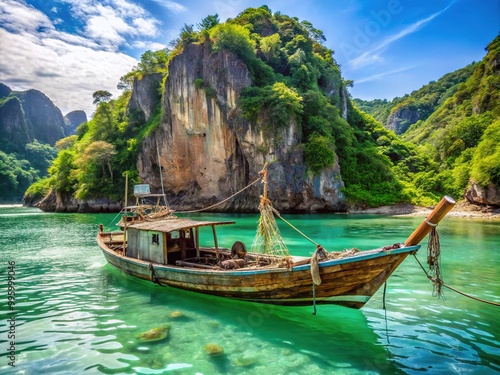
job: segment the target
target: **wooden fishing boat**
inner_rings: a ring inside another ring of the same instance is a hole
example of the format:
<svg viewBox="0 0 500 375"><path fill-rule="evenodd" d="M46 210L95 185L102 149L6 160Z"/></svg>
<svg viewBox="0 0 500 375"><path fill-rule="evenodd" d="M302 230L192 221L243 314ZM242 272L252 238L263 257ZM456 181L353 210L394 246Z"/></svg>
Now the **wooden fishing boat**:
<svg viewBox="0 0 500 375"><path fill-rule="evenodd" d="M216 232L219 226L235 224L233 221L199 221L174 216L171 212L159 214L151 207L140 210L141 204L137 204L132 212L125 212L120 223L121 231L104 232L102 224L96 240L108 263L127 274L162 285L202 293L246 301L292 306L324 304L335 304L353 308L361 308L385 282L407 256L419 250L418 244L455 204L452 198L444 197L440 203L405 242L365 251L354 250L328 253L318 244L314 255L307 257L278 253L246 251L246 246L238 240L230 248L221 246ZM267 205L267 171L263 172L264 192L260 206ZM149 193L136 193L136 198L147 198ZM201 244L201 238L210 238L209 243ZM265 242L271 237L265 233L263 237ZM265 209L261 209L261 215L265 215Z"/></svg>

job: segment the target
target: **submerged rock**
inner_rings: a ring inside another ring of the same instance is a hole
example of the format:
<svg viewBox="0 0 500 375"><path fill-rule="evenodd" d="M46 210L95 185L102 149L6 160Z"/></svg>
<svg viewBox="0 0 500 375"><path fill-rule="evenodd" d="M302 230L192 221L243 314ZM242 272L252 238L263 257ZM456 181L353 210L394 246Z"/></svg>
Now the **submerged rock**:
<svg viewBox="0 0 500 375"><path fill-rule="evenodd" d="M170 319L171 318L179 318L184 317L184 313L182 311L178 310L175 310L173 311L169 314Z"/></svg>
<svg viewBox="0 0 500 375"><path fill-rule="evenodd" d="M250 366L254 364L258 361L258 357L256 356L250 356L244 355L240 357L239 357L235 360L235 364L240 367L246 367Z"/></svg>
<svg viewBox="0 0 500 375"><path fill-rule="evenodd" d="M165 339L168 335L168 326L166 325L162 325L162 326L154 328L151 329L145 332L140 333L137 337L142 341L146 342L157 341Z"/></svg>
<svg viewBox="0 0 500 375"><path fill-rule="evenodd" d="M211 356L219 356L223 354L224 354L224 352L223 348L218 345L214 343L209 343L204 346L204 349L207 354Z"/></svg>

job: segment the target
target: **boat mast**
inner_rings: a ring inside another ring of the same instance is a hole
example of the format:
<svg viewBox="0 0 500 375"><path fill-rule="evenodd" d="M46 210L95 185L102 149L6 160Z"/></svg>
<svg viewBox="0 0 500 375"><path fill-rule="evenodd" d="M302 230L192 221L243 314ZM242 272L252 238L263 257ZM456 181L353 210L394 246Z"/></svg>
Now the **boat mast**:
<svg viewBox="0 0 500 375"><path fill-rule="evenodd" d="M163 176L162 171L162 167L160 157L159 149L157 143L157 155L159 168L161 185L161 189L165 206L169 206L168 205L164 191Z"/></svg>
<svg viewBox="0 0 500 375"><path fill-rule="evenodd" d="M123 232L123 245L122 243L123 254L125 255L126 238L127 220L127 215L128 195L128 172L126 172L125 175L125 192L124 211L124 216L125 220Z"/></svg>
<svg viewBox="0 0 500 375"><path fill-rule="evenodd" d="M266 201L267 200L268 194L268 183L267 176L268 170L267 172L268 163L266 162L262 171L261 170L262 176L262 181L264 185L263 190L263 197Z"/></svg>

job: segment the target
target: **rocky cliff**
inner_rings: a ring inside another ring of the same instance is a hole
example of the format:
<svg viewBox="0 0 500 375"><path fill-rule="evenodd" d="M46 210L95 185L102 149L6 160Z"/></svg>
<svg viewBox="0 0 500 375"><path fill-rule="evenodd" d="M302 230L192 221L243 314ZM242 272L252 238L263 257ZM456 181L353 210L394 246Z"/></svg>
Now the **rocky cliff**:
<svg viewBox="0 0 500 375"><path fill-rule="evenodd" d="M74 133L77 127L81 124L87 122L87 118L86 113L82 110L76 110L66 114L64 117L65 125L65 135L68 136Z"/></svg>
<svg viewBox="0 0 500 375"><path fill-rule="evenodd" d="M420 119L420 115L418 109L412 106L401 106L391 112L387 120L386 128L391 130L398 134L403 134L407 130L409 126L415 123Z"/></svg>
<svg viewBox="0 0 500 375"><path fill-rule="evenodd" d="M470 203L482 205L496 206L500 206L500 191L499 187L493 184L490 184L486 187L482 187L473 181L471 181L470 184L465 193L465 197Z"/></svg>
<svg viewBox="0 0 500 375"><path fill-rule="evenodd" d="M57 140L71 134L74 130L81 122L86 121L86 114L82 111L76 111L65 119L57 106L44 94L37 90L17 91L13 91L4 84L0 84L0 130L2 133L2 143L9 144L8 152L16 152L20 149L24 149L24 145L35 140L41 143L49 144L53 146Z"/></svg>
<svg viewBox="0 0 500 375"><path fill-rule="evenodd" d="M155 112L157 104L160 104L161 95L160 88L162 77L161 73L147 74L141 79L134 79L132 86L132 93L128 105L129 118L138 122L147 122Z"/></svg>
<svg viewBox="0 0 500 375"><path fill-rule="evenodd" d="M165 188L170 205L179 210L205 207L232 195L256 179L265 162L269 162L269 196L278 210L293 211L344 210L344 198L340 190L343 186L337 161L318 176L309 176L306 171L300 133L294 120L274 139L267 138L262 131L242 117L237 103L242 89L252 83L247 66L233 53L227 51L213 52L207 45L188 45L183 53L173 58L169 66L169 74L165 84L162 103L163 115L159 128L144 140L138 158L138 171L143 180L151 185L153 191L160 191L160 164ZM262 186L258 184L215 209L222 211L256 211Z"/></svg>

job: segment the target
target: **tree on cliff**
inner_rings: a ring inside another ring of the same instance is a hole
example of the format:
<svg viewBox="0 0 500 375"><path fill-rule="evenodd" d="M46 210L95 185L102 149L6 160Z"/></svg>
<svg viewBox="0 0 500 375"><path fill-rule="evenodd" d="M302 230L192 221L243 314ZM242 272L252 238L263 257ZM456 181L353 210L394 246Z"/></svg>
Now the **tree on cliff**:
<svg viewBox="0 0 500 375"><path fill-rule="evenodd" d="M93 93L93 104L95 105L103 102L107 102L111 99L112 95L111 93L105 90L98 90Z"/></svg>

